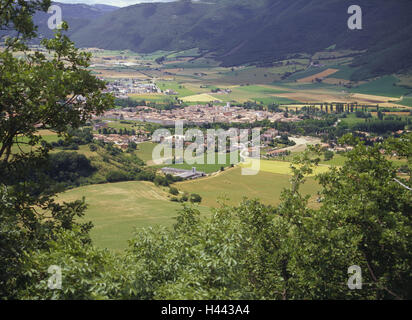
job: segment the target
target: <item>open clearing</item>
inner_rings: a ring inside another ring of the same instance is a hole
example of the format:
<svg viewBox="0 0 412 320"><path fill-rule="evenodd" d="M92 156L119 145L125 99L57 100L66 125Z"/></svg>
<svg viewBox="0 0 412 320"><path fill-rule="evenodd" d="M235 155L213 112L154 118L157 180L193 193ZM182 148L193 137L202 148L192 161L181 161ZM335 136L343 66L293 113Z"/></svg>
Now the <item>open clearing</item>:
<svg viewBox="0 0 412 320"><path fill-rule="evenodd" d="M138 181L86 186L67 191L59 195L59 201L72 201L80 199L85 195L86 201L89 206L83 219L85 221L93 221L94 227L91 232L91 236L95 244L103 248L118 250L126 248L128 240L133 236L133 232L136 227L140 228L158 225L170 226L175 222L174 218L182 207L181 204L168 200L168 194L164 191L156 186L152 183ZM199 207L203 215L208 214L209 209L200 205Z"/></svg>

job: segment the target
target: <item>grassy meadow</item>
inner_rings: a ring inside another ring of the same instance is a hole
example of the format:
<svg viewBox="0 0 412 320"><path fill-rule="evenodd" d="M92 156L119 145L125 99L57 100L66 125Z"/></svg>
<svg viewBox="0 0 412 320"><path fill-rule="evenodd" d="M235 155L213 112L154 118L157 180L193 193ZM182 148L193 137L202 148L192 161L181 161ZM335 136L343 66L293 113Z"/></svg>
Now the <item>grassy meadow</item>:
<svg viewBox="0 0 412 320"><path fill-rule="evenodd" d="M123 182L107 184L93 185L78 188L67 191L59 195L59 201L72 201L80 199L84 196L89 207L82 221L93 221L94 227L91 232L92 240L100 247L116 250L121 250L127 247L127 240L131 239L135 228L140 228L158 225L162 225L168 227L172 226L177 213L182 207L180 203L173 202L168 199L168 195L165 190L157 187L152 183L146 182ZM203 206L198 206L203 215L209 214L209 209Z"/></svg>
<svg viewBox="0 0 412 320"><path fill-rule="evenodd" d="M179 190L188 192L197 193L202 196L202 205L213 207L219 207L219 199L227 204L236 205L245 197L252 199L259 199L264 203L270 205L277 205L280 201L280 196L283 189L290 187L290 180L291 176L287 174L273 173L265 171L260 171L257 175L243 176L241 172L241 168L237 167L222 172L215 176L197 180L177 183L176 186ZM309 177L302 188L303 194L315 194L319 187L314 178ZM311 202L314 206L317 200L313 198Z"/></svg>

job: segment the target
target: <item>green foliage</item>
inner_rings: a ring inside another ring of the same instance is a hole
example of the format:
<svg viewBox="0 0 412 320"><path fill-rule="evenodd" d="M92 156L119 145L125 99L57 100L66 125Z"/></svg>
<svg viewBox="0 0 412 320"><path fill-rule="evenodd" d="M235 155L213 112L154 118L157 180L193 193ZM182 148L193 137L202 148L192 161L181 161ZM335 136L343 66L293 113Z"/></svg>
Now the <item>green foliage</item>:
<svg viewBox="0 0 412 320"><path fill-rule="evenodd" d="M385 147L388 151L397 150L399 157L407 157L410 165L411 147L411 134L401 139L393 139L382 145L367 147L350 136L345 136L341 143L354 144L355 148L347 154L347 160L343 165L319 176L322 187L319 197L321 205L318 209L308 209L308 196L301 196L300 188L319 161L320 149L314 148L296 157L292 165L291 189L285 189L281 197L282 203L276 208L264 205L255 200L246 200L236 207L223 206L207 219L200 219L199 210L184 205L172 230L160 227L137 230L123 258L114 263L113 256L88 246L81 246L77 239L64 237L62 243L51 246L51 250L32 254L35 267L29 268L34 280L27 291L23 291L26 298L51 297L52 293L44 291L45 278L39 282L39 270L46 270L51 263L63 266L63 274L67 287L61 292L54 293L57 298L117 298L140 299L379 299L411 299L412 232L410 191L394 180L397 170L380 151ZM352 264L362 267L362 290L350 290L347 286L349 276L347 270ZM411 181L402 181L407 186ZM71 256L70 265L66 259Z"/></svg>
<svg viewBox="0 0 412 320"><path fill-rule="evenodd" d="M29 280L28 285L19 294L18 299L32 299L36 300L51 299L65 299L69 300L78 299L95 299L99 300L122 296L123 289L121 285L125 274L122 269L124 265L121 260L106 250L100 250L95 248L89 244L85 244L79 240L75 231L62 231L57 236L57 240L50 241L48 250L38 250L30 253L30 256L26 255L27 263L24 267L23 273ZM48 279L53 275L47 272L50 266L57 266L61 268L62 276L62 285L61 290L52 290L48 288Z"/></svg>
<svg viewBox="0 0 412 320"><path fill-rule="evenodd" d="M91 243L88 233L92 226L91 223L78 223L74 220L83 216L86 206L83 200L70 203L57 204L45 197L38 198L37 201L29 199L25 195L17 194L3 186L0 190L0 265L0 299L16 299L26 287L30 281L30 277L26 274L24 270L30 261L30 255L27 254L33 250L47 250L49 241L55 241L58 237L57 233L63 230L74 230L77 241L83 244ZM28 206L32 203L36 204L38 208L34 210Z"/></svg>
<svg viewBox="0 0 412 320"><path fill-rule="evenodd" d="M324 159L325 161L329 161L329 160L333 159L334 155L333 151L326 150L324 153Z"/></svg>
<svg viewBox="0 0 412 320"><path fill-rule="evenodd" d="M87 160L81 157L74 157L75 163L67 164L66 155L56 155L49 169L47 155L50 147L46 140L37 134L39 128L46 128L66 137L70 135L70 130L74 130L85 124L94 114L100 114L112 105L112 97L102 92L106 84L86 71L90 61L90 55L79 51L63 32L68 29L65 23L53 39L43 40L42 44L48 53L48 57L39 51L30 52L26 43L37 34L31 16L35 10L47 10L51 1L19 1L18 5L13 1L0 0L0 29L16 31L16 36L7 39L4 47L0 54L0 147L0 226L0 249L0 299L16 299L30 282L30 276L23 272L27 262L27 252L47 249L51 241L57 240L59 233L68 230L74 230L77 240L84 244L91 242L88 233L92 225L88 223L77 223L76 219L83 216L86 207L84 200L61 204L55 203L53 192L48 184L46 170L64 170L69 166L86 165L83 169L73 168L81 174L89 169ZM74 179L73 173L64 172L58 179ZM34 148L28 152L20 147L22 143ZM16 52L24 53L22 58L16 58ZM18 147L18 152L12 152L12 147Z"/></svg>
<svg viewBox="0 0 412 320"><path fill-rule="evenodd" d="M190 195L190 202L193 203L201 203L202 199L200 195L198 194L193 193L193 194Z"/></svg>
<svg viewBox="0 0 412 320"><path fill-rule="evenodd" d="M72 182L76 181L80 177L86 177L91 175L95 170L90 161L83 155L74 152L70 153L66 152L60 152L50 155L49 164L50 162L49 169L45 172L50 178L57 182Z"/></svg>
<svg viewBox="0 0 412 320"><path fill-rule="evenodd" d="M407 121L403 120L373 120L369 121L360 123L356 123L352 126L352 130L361 131L371 132L381 134L389 132L394 132L399 130L403 130L407 124Z"/></svg>
<svg viewBox="0 0 412 320"><path fill-rule="evenodd" d="M120 171L110 171L106 176L107 181L112 183L115 182L126 181L129 179L130 179L126 174Z"/></svg>
<svg viewBox="0 0 412 320"><path fill-rule="evenodd" d="M176 196L177 195L179 194L179 190L178 189L174 187L170 187L169 189L169 193Z"/></svg>
<svg viewBox="0 0 412 320"><path fill-rule="evenodd" d="M99 149L98 148L95 144L89 144L89 147L90 151L95 152Z"/></svg>

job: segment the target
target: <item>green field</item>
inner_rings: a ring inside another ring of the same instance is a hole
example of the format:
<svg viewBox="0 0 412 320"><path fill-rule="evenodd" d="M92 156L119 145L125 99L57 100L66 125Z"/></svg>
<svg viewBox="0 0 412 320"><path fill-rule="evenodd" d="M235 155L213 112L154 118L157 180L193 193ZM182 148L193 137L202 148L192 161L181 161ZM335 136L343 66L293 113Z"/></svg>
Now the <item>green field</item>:
<svg viewBox="0 0 412 320"><path fill-rule="evenodd" d="M311 67L306 70L295 73L289 77L288 76L288 80L292 80L292 81L308 77L322 72L329 68L330 67Z"/></svg>
<svg viewBox="0 0 412 320"><path fill-rule="evenodd" d="M179 190L200 194L203 199L201 204L212 207L219 207L218 198L227 198L226 204L237 205L245 196L251 199L257 198L266 204L275 205L279 204L279 199L282 189L290 187L290 175L273 173L262 171L254 176L243 176L241 173L241 168L233 168L221 173L216 176L197 180L178 183L176 185ZM319 187L314 178L308 178L306 183L303 185L302 190L304 194L315 194ZM316 200L312 198L311 203L315 204Z"/></svg>
<svg viewBox="0 0 412 320"><path fill-rule="evenodd" d="M355 88L351 89L351 92L356 93L368 94L381 96L394 97L398 98L411 92L412 90L403 87L395 86L400 81L394 76L385 76L378 79L361 85Z"/></svg>
<svg viewBox="0 0 412 320"><path fill-rule="evenodd" d="M175 96L169 96L162 94L154 93L152 94L130 94L129 97L137 101L141 101L143 100L147 102L154 102L162 104L168 103L175 100L174 97Z"/></svg>
<svg viewBox="0 0 412 320"><path fill-rule="evenodd" d="M349 126L354 125L358 123L362 123L366 121L365 120L364 118L360 118L356 117L356 114L347 114L346 118L342 118L339 120L341 120L340 124L344 124L349 125Z"/></svg>
<svg viewBox="0 0 412 320"><path fill-rule="evenodd" d="M185 85L175 81L158 81L156 83L159 88L164 91L168 89L172 90L178 93L178 97L183 97L190 96L195 94L194 92L186 88Z"/></svg>
<svg viewBox="0 0 412 320"><path fill-rule="evenodd" d="M72 201L86 197L86 202L89 206L82 221L92 221L94 225L91 234L93 241L100 247L116 250L123 250L127 245L127 240L131 238L135 228L140 228L157 225L170 227L174 222L181 204L170 201L170 196L167 192L167 188L160 188L149 182L123 182L119 183L92 185L78 188L67 191L59 195L58 201ZM182 182L174 184L181 192L196 193L200 194L203 202L199 208L203 217L211 213L209 207L218 207L218 198L229 198L225 203L236 205L245 197L261 199L263 203L277 206L282 189L290 187L290 176L287 169L290 163L284 162L267 161L262 167L263 170L254 176L242 176L240 167L228 169L213 176L191 181ZM302 193L315 195L319 187L313 177L309 177L302 188ZM273 165L286 174L269 172L268 165ZM310 202L312 206L316 206L316 198L312 197Z"/></svg>
<svg viewBox="0 0 412 320"><path fill-rule="evenodd" d="M403 97L403 99L399 102L396 103L399 104L406 106L411 107L412 107L412 97Z"/></svg>
<svg viewBox="0 0 412 320"><path fill-rule="evenodd" d="M251 93L254 95L258 94L259 95L273 94L286 93L290 91L284 90L280 90L276 88L268 86L250 85L252 86L243 86L239 87L239 90Z"/></svg>
<svg viewBox="0 0 412 320"><path fill-rule="evenodd" d="M152 160L152 156L153 150L156 145L156 144L149 142L139 143L138 145L136 153L138 157L144 161L150 161Z"/></svg>
<svg viewBox="0 0 412 320"><path fill-rule="evenodd" d="M334 78L346 80L350 80L351 76L356 70L355 68L352 68L346 65L342 65L338 66L331 66L329 67L339 69L339 71L329 76L329 78Z"/></svg>
<svg viewBox="0 0 412 320"><path fill-rule="evenodd" d="M252 166L257 169L261 171L270 173L279 174L291 175L292 171L290 167L291 163L286 161L264 160L247 159L248 161L239 165L244 168L249 168ZM318 174L326 172L329 170L329 166L321 165L314 170L314 174Z"/></svg>
<svg viewBox="0 0 412 320"><path fill-rule="evenodd" d="M219 164L218 153L215 153L215 164L208 164L207 157L207 152L205 154L197 158L195 156L194 159L198 163L190 164L186 162L182 164L171 164L155 165L154 167L160 168L167 167L171 167L180 169L191 170L194 166L198 170L209 174L220 170L222 166L226 168L230 166L231 164L230 154L226 154L224 163ZM136 154L139 158L145 161L149 165L153 166L152 157L153 149L155 148L156 144L148 142L138 144L138 148ZM233 164L236 164L240 161L238 160ZM203 160L203 164L199 163ZM236 158L239 159L239 157Z"/></svg>
<svg viewBox="0 0 412 320"><path fill-rule="evenodd" d="M298 101L286 98L280 97L274 97L256 98L257 97L250 99L252 100L266 105L273 104L279 104L277 105L284 104L292 104L299 103Z"/></svg>
<svg viewBox="0 0 412 320"><path fill-rule="evenodd" d="M84 195L89 206L83 221L93 221L94 227L91 232L92 240L100 247L118 250L124 249L127 245L127 241L131 238L136 227L140 228L157 225L170 226L174 223L178 211L182 208L181 204L169 201L167 193L153 184L148 182L125 182L121 183L105 184L82 187L67 191L59 196L59 201L72 201L81 199ZM199 205L201 212L205 215L209 213L209 209Z"/></svg>

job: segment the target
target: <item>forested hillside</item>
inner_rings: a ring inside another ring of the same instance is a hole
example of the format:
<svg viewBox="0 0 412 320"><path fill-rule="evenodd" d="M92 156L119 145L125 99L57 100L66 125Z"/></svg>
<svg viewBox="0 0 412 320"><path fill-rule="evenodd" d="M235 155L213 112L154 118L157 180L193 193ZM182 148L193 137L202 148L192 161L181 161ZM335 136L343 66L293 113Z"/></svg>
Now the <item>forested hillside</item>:
<svg viewBox="0 0 412 320"><path fill-rule="evenodd" d="M70 4L55 2L52 3L61 7L62 19L68 23L70 27L67 34L70 35L77 31L81 30L93 21L103 15L118 9L117 7L106 5L92 5L94 6L83 4ZM33 16L34 23L38 28L38 32L39 38L35 39L31 41L38 44L40 37L51 38L53 35L53 30L48 29L48 20L52 17L52 13L48 14L47 12L37 11ZM13 31L9 30L5 29L0 30L0 38L5 35L13 34Z"/></svg>
<svg viewBox="0 0 412 320"><path fill-rule="evenodd" d="M347 23L349 16L347 12L353 1L343 0L261 0L257 1L235 0L199 2L183 1L164 3L140 4L120 9L99 18L73 34L73 38L79 46L96 47L107 49L129 49L140 52L152 52L158 50L180 50L192 48L199 48L206 52L210 52L226 66L248 63L263 63L270 62L288 55L302 52L311 53L336 45L337 49L365 50L365 54L353 62L360 69L352 75L354 81L411 68L412 60L408 50L412 45L411 33L412 25L409 15L412 10L412 2L405 0L387 1L379 0L375 1L361 0L356 3L361 6L363 13L363 30L349 30Z"/></svg>

